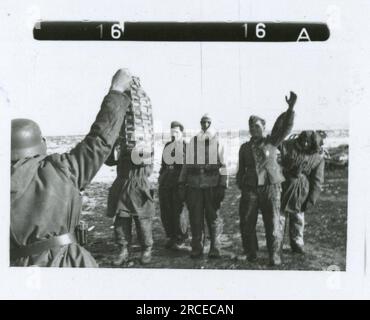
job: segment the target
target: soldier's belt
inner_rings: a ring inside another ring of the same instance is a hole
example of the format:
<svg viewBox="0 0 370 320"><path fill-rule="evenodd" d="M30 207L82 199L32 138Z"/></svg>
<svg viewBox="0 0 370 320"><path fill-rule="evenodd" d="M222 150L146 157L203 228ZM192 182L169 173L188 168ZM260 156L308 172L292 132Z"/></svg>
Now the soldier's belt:
<svg viewBox="0 0 370 320"><path fill-rule="evenodd" d="M29 256L36 255L48 250L53 249L77 242L74 234L67 233L62 235L54 237L50 239L38 241L29 245L11 249L11 260Z"/></svg>
<svg viewBox="0 0 370 320"><path fill-rule="evenodd" d="M201 173L210 174L217 174L219 172L219 168L217 167L210 168L204 167L199 168L193 167L194 168L189 168L190 173L197 174L203 174Z"/></svg>

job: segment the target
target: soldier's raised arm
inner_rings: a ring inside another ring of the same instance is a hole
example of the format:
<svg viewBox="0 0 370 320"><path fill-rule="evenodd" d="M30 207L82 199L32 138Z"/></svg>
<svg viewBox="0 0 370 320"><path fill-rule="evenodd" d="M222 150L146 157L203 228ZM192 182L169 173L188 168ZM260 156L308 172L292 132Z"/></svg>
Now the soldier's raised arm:
<svg viewBox="0 0 370 320"><path fill-rule="evenodd" d="M116 156L116 150L115 150L119 143L118 140L117 140L113 146L111 151L108 157L104 163L105 165L110 166L116 166L118 164L118 160Z"/></svg>
<svg viewBox="0 0 370 320"><path fill-rule="evenodd" d="M53 155L52 158L60 167L74 182L78 189L82 189L91 181L110 154L113 147L116 141L124 119L125 114L131 101L125 91L129 90L132 79L131 75L127 69L119 69L113 77L109 93L105 97L95 120L89 132L83 140L69 152L59 155Z"/></svg>
<svg viewBox="0 0 370 320"><path fill-rule="evenodd" d="M286 101L288 105L288 110L281 114L277 119L274 125L270 137L270 143L276 146L279 146L284 139L289 135L293 127L294 119L294 111L293 109L297 99L297 95L291 91L290 93L290 97L285 97Z"/></svg>

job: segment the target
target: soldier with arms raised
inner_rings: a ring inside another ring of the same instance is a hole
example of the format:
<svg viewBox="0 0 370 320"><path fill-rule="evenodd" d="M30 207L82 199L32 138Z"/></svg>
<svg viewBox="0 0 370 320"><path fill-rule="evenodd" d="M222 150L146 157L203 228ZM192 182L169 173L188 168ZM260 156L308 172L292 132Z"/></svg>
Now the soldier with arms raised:
<svg viewBox="0 0 370 320"><path fill-rule="evenodd" d="M239 209L240 221L240 227L243 247L249 261L254 261L257 257L258 243L256 233L256 226L259 208L261 210L265 228L267 246L271 265L281 265L281 255L282 229L280 217L281 202L281 184L284 180L280 165L277 160L278 148L285 138L290 132L293 126L294 114L293 108L296 102L297 97L292 91L289 99L285 98L288 105L288 110L279 116L274 126L270 135L265 136L265 120L256 116L251 116L249 120L249 127L251 139L240 147L239 154L239 161L237 177L237 183L242 192Z"/></svg>
<svg viewBox="0 0 370 320"><path fill-rule="evenodd" d="M118 136L130 99L124 92L130 87L131 76L128 70L122 68L114 75L109 93L105 97L95 121L86 137L68 153L47 155L45 140L42 136L39 126L31 120L25 119L18 119L12 120L11 144L11 208L10 231L10 258L12 266L69 267L98 267L97 263L88 251L79 245L76 241L74 233L79 220L82 202L80 193L91 181L110 153L114 143Z"/></svg>

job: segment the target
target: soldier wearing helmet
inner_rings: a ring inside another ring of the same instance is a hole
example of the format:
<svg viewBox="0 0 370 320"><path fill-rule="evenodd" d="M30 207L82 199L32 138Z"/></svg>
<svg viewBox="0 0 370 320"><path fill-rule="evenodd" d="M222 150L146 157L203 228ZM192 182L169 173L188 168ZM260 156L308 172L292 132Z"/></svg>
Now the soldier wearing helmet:
<svg viewBox="0 0 370 320"><path fill-rule="evenodd" d="M122 68L114 75L109 93L105 97L95 121L91 127L90 131L82 141L68 153L47 155L45 140L42 136L39 126L31 120L25 119L12 119L11 146L11 210L10 233L10 260L12 266L69 267L98 267L97 263L88 251L77 243L74 234L75 228L78 223L82 204L80 193L91 181L110 153L114 143L118 136L130 99L124 92L130 87L131 76L128 70Z"/></svg>
<svg viewBox="0 0 370 320"><path fill-rule="evenodd" d="M41 131L37 123L31 120L27 119L15 119L12 121L11 150L11 162L16 161L22 158L29 158L35 155L46 155L46 139L42 136Z"/></svg>

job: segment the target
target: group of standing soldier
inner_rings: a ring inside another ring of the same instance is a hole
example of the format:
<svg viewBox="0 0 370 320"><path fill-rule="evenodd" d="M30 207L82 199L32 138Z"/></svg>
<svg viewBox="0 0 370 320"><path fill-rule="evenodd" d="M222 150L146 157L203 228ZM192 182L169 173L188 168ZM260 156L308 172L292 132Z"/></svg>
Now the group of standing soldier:
<svg viewBox="0 0 370 320"><path fill-rule="evenodd" d="M152 230L152 220L155 213L153 194L148 179L153 169L152 165L135 165L130 158L121 156L116 160L112 155L130 100L126 92L130 85L131 76L127 69L121 69L114 75L110 90L105 98L95 121L85 139L68 153L46 155L46 144L36 123L26 119L12 120L11 175L11 203L10 254L11 266L54 266L93 267L97 265L93 257L75 240L74 231L78 223L81 209L80 191L86 187L103 164L117 165L117 177L109 191L108 216L114 218L115 240L120 249L112 264L119 266L129 260L132 241L132 223L134 222L142 248L141 263L146 264L151 262L153 241ZM304 212L314 205L320 192L324 174L324 161L321 148L323 137L316 131L303 131L297 138L284 141L293 127L294 109L297 97L292 91L287 102L288 110L278 117L270 135L265 136L265 119L252 115L249 120L251 139L240 147L236 182L241 192L239 215L243 249L249 261L256 261L258 246L256 230L258 212L261 211L265 228L267 247L271 265L280 265L284 225L284 217L288 217L291 247L294 252L303 253ZM162 223L168 240L166 244L167 249L181 250L185 248L189 233L184 207L188 207L191 235L191 258L198 258L203 255L205 231L207 225L210 241L209 258L221 257L220 238L222 227L220 209L228 184L228 179L223 148L218 135L212 128L212 119L205 114L200 121L201 131L186 144L184 140L182 124L175 121L171 123L171 141L165 144L159 178L159 197ZM279 164L278 153L282 158Z"/></svg>
<svg viewBox="0 0 370 320"><path fill-rule="evenodd" d="M287 102L288 110L279 116L275 123L270 135L265 136L265 120L257 116L251 116L249 120L249 128L251 139L240 147L236 183L241 192L239 211L242 245L248 260L252 262L257 259L258 243L256 231L258 212L261 211L265 228L267 248L271 265L281 265L281 254L285 225L289 222L289 232L292 251L296 253L304 253L303 233L304 229L304 212L314 205L320 193L324 175L324 160L321 147L323 137L318 132L304 131L295 139L284 141L292 130L294 118L294 106L298 97L292 92ZM183 131L183 126L177 122L170 124L173 140L165 145L164 156L173 151L172 158L163 156L159 180L159 195L162 221L168 238L167 248L181 249L187 236L183 207L185 202L188 209L191 231L191 258L202 257L206 223L210 238L209 258L218 258L221 254L219 241L222 228L220 209L228 185L228 181L222 146L217 135L211 128L211 118L206 114L201 120L201 130L186 146L175 130ZM180 145L184 153L175 161L176 145ZM280 164L278 158L279 153L281 158Z"/></svg>

